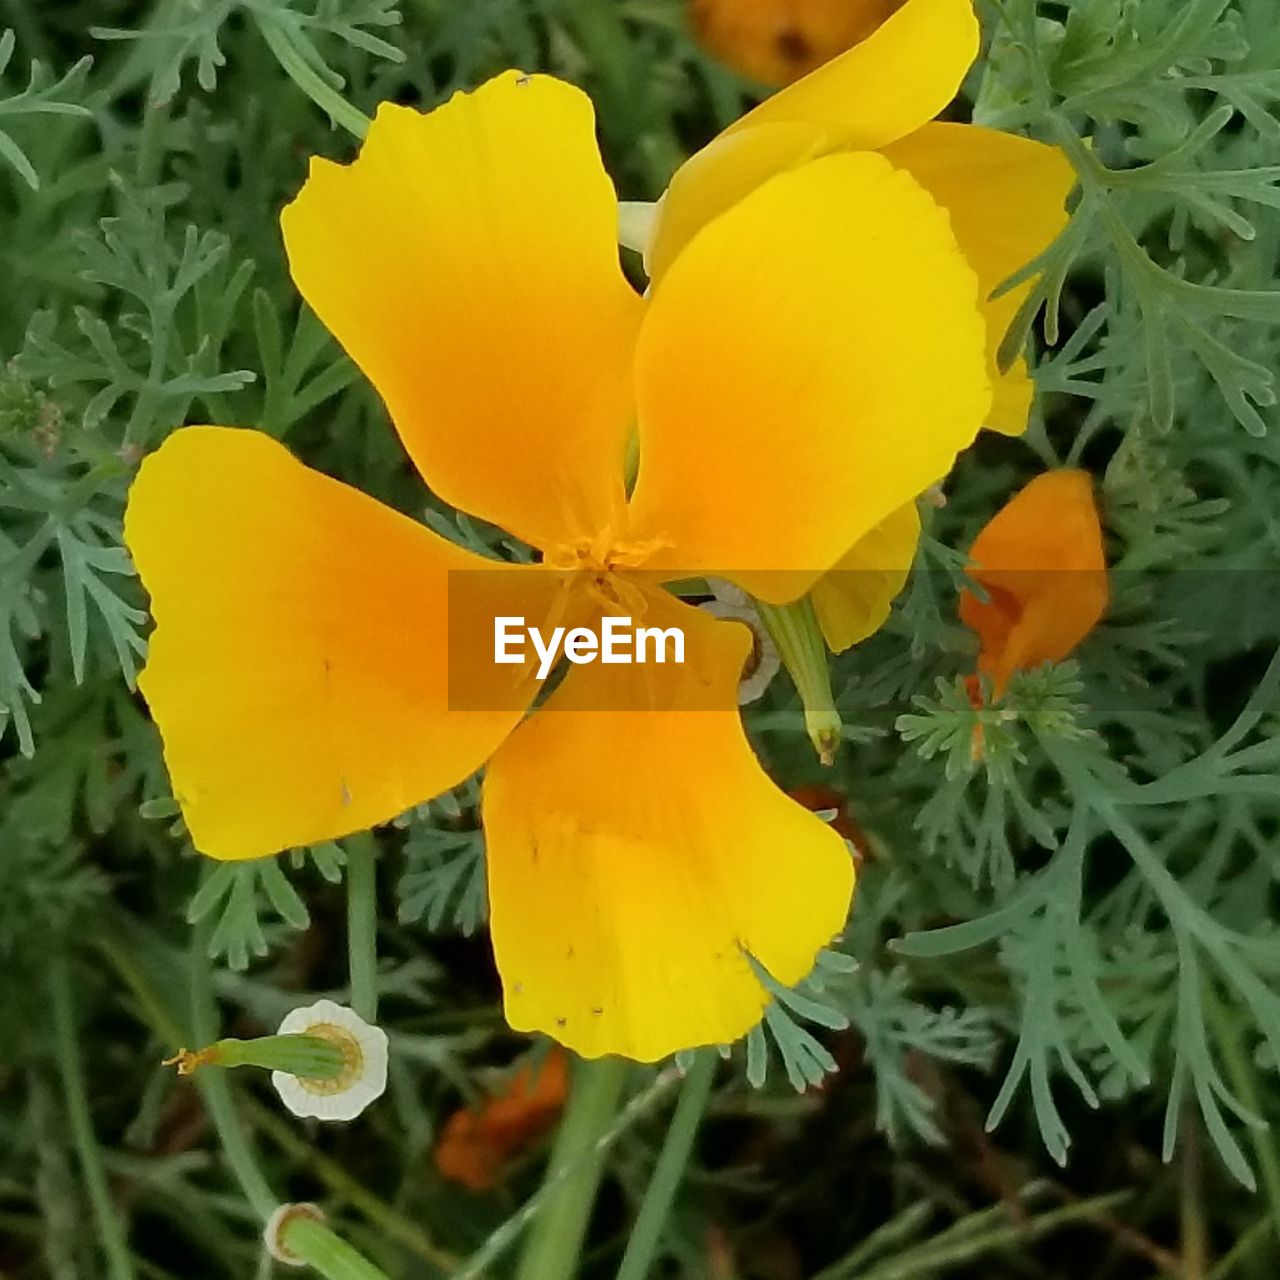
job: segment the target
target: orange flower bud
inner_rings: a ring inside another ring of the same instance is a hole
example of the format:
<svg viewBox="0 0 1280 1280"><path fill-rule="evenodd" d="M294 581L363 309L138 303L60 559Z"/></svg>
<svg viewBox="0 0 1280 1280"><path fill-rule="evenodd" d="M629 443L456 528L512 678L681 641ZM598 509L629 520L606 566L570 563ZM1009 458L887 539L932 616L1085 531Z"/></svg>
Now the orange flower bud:
<svg viewBox="0 0 1280 1280"><path fill-rule="evenodd" d="M904 0L692 0L690 12L695 33L707 50L742 75L767 85L781 86L792 82L869 36L900 7Z"/></svg>
<svg viewBox="0 0 1280 1280"><path fill-rule="evenodd" d="M478 1192L491 1189L499 1182L507 1164L524 1151L556 1123L568 1092L568 1056L558 1047L554 1047L539 1064L526 1063L509 1078L502 1090L472 1107L460 1109L449 1117L441 1132L435 1151L436 1166L444 1176Z"/></svg>
<svg viewBox="0 0 1280 1280"><path fill-rule="evenodd" d="M1109 592L1101 528L1090 475L1083 470L1059 469L1038 476L1017 493L985 526L970 549L970 576L989 596L985 602L968 590L961 593L959 612L962 622L977 633L981 645L977 670L991 679L994 696L1000 698L1012 673L1066 658L1096 625L1106 610Z"/></svg>

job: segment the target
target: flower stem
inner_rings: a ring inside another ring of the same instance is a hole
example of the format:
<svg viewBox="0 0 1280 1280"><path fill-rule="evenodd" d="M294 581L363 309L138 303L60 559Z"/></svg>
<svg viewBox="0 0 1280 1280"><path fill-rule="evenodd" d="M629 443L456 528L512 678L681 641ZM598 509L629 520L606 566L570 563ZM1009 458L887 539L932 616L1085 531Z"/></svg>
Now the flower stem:
<svg viewBox="0 0 1280 1280"><path fill-rule="evenodd" d="M236 1111L228 1077L222 1072L202 1072L193 1077L236 1180L258 1216L265 1222L276 1208L278 1201L261 1171ZM220 1020L212 986L212 972L208 949L212 923L207 918L200 921L193 930L189 967L190 1026L195 1043L214 1043L218 1038Z"/></svg>
<svg viewBox="0 0 1280 1280"><path fill-rule="evenodd" d="M49 983L56 1052L70 1127L96 1226L105 1251L111 1280L133 1280L135 1271L121 1220L111 1197L109 1185L92 1125L83 1065L76 1036L75 1017L70 978L65 957L58 954L53 960L49 974Z"/></svg>
<svg viewBox="0 0 1280 1280"><path fill-rule="evenodd" d="M280 1203L259 1167L250 1142L236 1112L227 1073L206 1071L194 1077L223 1149L242 1190L257 1215L265 1224ZM301 1216L292 1219L281 1234L281 1242L289 1252L314 1268L328 1280L390 1280L386 1275L323 1224ZM191 1029L196 1040L212 1043L218 1039L219 1017L212 986L212 968L207 948L212 925L206 916L193 930L190 966Z"/></svg>
<svg viewBox="0 0 1280 1280"><path fill-rule="evenodd" d="M292 1219L284 1233L284 1241L289 1253L308 1264L327 1280L389 1280L384 1272L370 1262L323 1224L303 1215Z"/></svg>
<svg viewBox="0 0 1280 1280"><path fill-rule="evenodd" d="M1206 984L1204 1004L1230 1083L1242 1105L1258 1117L1264 1117L1263 1103L1253 1062L1240 1043L1238 1023L1211 985ZM1262 1187L1269 1204L1273 1235L1280 1240L1280 1153L1273 1128L1257 1128L1250 1126L1249 1134L1261 1174Z"/></svg>
<svg viewBox="0 0 1280 1280"><path fill-rule="evenodd" d="M807 733L823 765L832 764L842 737L843 725L832 694L826 647L811 600L806 596L788 605L776 606L757 600L755 606L761 619L774 642L801 698Z"/></svg>
<svg viewBox="0 0 1280 1280"><path fill-rule="evenodd" d="M562 1180L530 1230L516 1273L516 1280L566 1280L575 1274L604 1163L599 1141L608 1133L620 1102L631 1064L622 1059L609 1057L575 1064L572 1091L545 1176L546 1181ZM567 1177L562 1171L573 1168Z"/></svg>
<svg viewBox="0 0 1280 1280"><path fill-rule="evenodd" d="M347 840L346 846L347 915L350 993L351 1007L358 1016L371 1024L376 1022L378 1001L376 981L377 953L376 847L372 836L367 832Z"/></svg>
<svg viewBox="0 0 1280 1280"><path fill-rule="evenodd" d="M685 1081L661 1152L652 1174L615 1280L645 1280L649 1276L661 1235L690 1156L698 1129L709 1100L718 1064L718 1055L714 1049L704 1049L698 1055Z"/></svg>
<svg viewBox="0 0 1280 1280"><path fill-rule="evenodd" d="M376 1228L440 1271L452 1273L459 1260L437 1246L415 1225L367 1189L334 1160L313 1149L267 1105L249 1097L244 1103L255 1127L264 1132L279 1147L320 1179L336 1200L350 1204ZM129 946L113 933L103 931L95 941L133 996L147 1026L162 1040L176 1044L190 1029L180 1023L137 962ZM241 1173L256 1165L251 1150ZM274 1208L275 1197L267 1190Z"/></svg>

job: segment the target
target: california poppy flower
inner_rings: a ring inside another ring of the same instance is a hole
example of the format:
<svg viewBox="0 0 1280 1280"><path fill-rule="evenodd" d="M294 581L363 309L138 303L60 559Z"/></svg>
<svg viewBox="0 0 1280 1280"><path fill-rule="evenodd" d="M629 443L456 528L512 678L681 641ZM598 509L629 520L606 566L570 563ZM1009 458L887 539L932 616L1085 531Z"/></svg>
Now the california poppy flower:
<svg viewBox="0 0 1280 1280"><path fill-rule="evenodd" d="M870 35L904 0L689 0L692 29L709 52L746 77L768 85L783 85L793 81Z"/></svg>
<svg viewBox="0 0 1280 1280"><path fill-rule="evenodd" d="M569 1075L567 1055L555 1047L538 1062L524 1062L505 1082L500 1089L474 1105L456 1110L443 1125L435 1150L436 1165L444 1176L479 1192L496 1187L507 1165L553 1127L558 1119L568 1093Z"/></svg>
<svg viewBox="0 0 1280 1280"><path fill-rule="evenodd" d="M747 113L680 166L656 211L646 255L649 274L657 284L698 230L772 176L821 155L875 150L909 173L948 211L958 243L978 276L987 326L989 364L995 395L986 426L1015 435L1025 428L1033 392L1024 359L1001 375L995 356L1013 317L1033 285L1030 279L992 302L988 297L1001 283L1040 254L1066 224L1065 202L1076 181L1073 167L1059 148L981 126L935 122L932 118L952 101L979 49L979 28L971 0L907 0L861 41Z"/></svg>
<svg viewBox="0 0 1280 1280"><path fill-rule="evenodd" d="M1107 608L1109 592L1102 533L1089 472L1073 469L1056 469L1037 476L1004 505L984 527L970 549L970 577L984 589L985 601L967 589L960 595L959 616L980 638L978 672L990 678L994 697L1000 698L1012 673L1065 659L1098 623Z"/></svg>
<svg viewBox="0 0 1280 1280"><path fill-rule="evenodd" d="M916 0L880 5L849 0L847 10L861 19L868 10L883 8L878 25L867 23L858 42L751 110L683 164L646 221L641 210L632 210L630 226L640 226L646 264L655 288L700 230L774 176L823 156L873 150L910 174L947 210L959 245L978 277L987 337L988 370L995 392L984 426L1011 435L1026 429L1034 388L1023 356L1002 373L996 359L1008 328L1035 283L1032 278L992 300L993 291L1047 248L1067 222L1065 203L1075 183L1075 171L1060 148L976 125L935 122L933 118L953 100L979 49L979 28L971 0ZM857 547L849 551L853 567L825 585L813 601L831 648L838 651L866 637L884 621L891 601L905 581L916 547L915 511L903 512L876 552L876 564L868 567ZM780 9L785 0L705 0L706 30L716 21L741 33L765 23L764 13ZM836 8L829 0L793 0L795 14Z"/></svg>
<svg viewBox="0 0 1280 1280"><path fill-rule="evenodd" d="M488 762L483 794L492 937L511 1026L545 1032L586 1056L614 1053L650 1061L683 1047L734 1040L758 1021L769 998L748 956L785 985L800 980L845 920L853 888L852 862L839 836L772 785L747 744L736 703L748 630L679 601L656 584L692 575L727 578L770 603L797 597L862 537L947 470L987 417L990 395L976 282L943 212L915 178L874 154L834 154L776 175L701 230L646 300L627 283L616 246L617 198L600 160L589 99L567 83L509 72L427 114L384 103L352 165L319 160L281 221L291 270L301 293L381 393L405 448L433 491L453 506L501 526L543 553L539 564L499 567L295 460L283 446L252 429L181 428L144 463L130 493L125 533L157 623L141 685L159 727L173 787L197 849L218 859L251 858L372 827L457 784ZM463 577L519 594L512 612L600 611L600 592L629 596L653 620L683 628L689 648L684 665L576 666L531 717L537 682L522 671L491 709L455 706L452 682L497 676L480 650L451 649L450 581ZM634 432L640 471L628 495L624 459Z"/></svg>

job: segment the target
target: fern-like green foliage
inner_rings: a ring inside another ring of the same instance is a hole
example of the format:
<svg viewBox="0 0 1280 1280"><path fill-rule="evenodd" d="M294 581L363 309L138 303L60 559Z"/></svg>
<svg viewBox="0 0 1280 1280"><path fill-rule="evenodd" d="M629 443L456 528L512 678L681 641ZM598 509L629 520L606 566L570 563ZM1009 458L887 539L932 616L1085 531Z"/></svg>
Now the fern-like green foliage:
<svg viewBox="0 0 1280 1280"><path fill-rule="evenodd" d="M783 676L744 715L748 736L779 785L832 793L824 813L857 851L859 889L849 925L795 990L758 971L771 999L761 1022L720 1066L712 1122L742 1157L690 1180L664 1234L660 1275L742 1274L791 1223L790 1166L769 1161L812 1128L841 1172L796 1257L815 1280L896 1280L994 1268L1062 1226L1098 1232L1165 1272L1197 1189L1231 1255L1187 1274L1265 1274L1280 1204L1280 942L1276 912L1280 788L1280 480L1275 376L1280 300L1280 35L1274 0L978 0L985 48L952 114L1061 146L1078 176L1065 232L1003 287L1032 282L1000 357L1029 356L1039 395L1029 431L1015 440L984 433L928 503L915 571L883 630L831 663L845 744L831 769L814 760L797 698ZM266 1031L308 992L348 988L345 850L335 845L218 865L193 852L135 679L145 655L148 604L121 542L125 496L140 459L183 422L223 423L263 429L307 461L492 560L528 561L532 550L438 500L411 470L378 396L300 298L288 276L277 220L315 154L347 161L381 100L432 106L510 66L569 77L593 96L606 163L623 200L656 200L676 166L759 96L690 40L684 0L71 0L8 6L0 39L0 965L0 1199L16 1276L96 1273L81 1122L106 1150L107 1188L141 1275L175 1272L249 1274L261 1254L256 1230L188 1093L156 1064L194 1034L202 981L228 1021ZM477 1274L520 1230L506 1218L527 1166L498 1193L461 1203L423 1158L457 1106L523 1049L506 1026L488 948L482 780L472 780L377 832L377 986L393 1045L389 1089L368 1129L314 1146L250 1089L232 1109L264 1151L271 1185L315 1196L393 1274ZM956 617L970 546L985 521L1030 476L1063 464L1092 472L1105 529L1112 599L1105 620L1067 662L1017 674L1002 697L972 695L977 643ZM78 985L72 1038L89 1064L87 1113L68 1106L44 995L53 968ZM640 1108L624 1112L604 1159L630 1213L661 1142ZM1057 1252L1009 1263L1010 1274L1066 1275ZM678 1073L660 1063L635 1095L663 1100ZM1125 1160L1076 1160L1123 1130ZM1106 1179L1076 1203L1058 1178ZM1142 1197L1110 1192L1132 1159ZM1015 1161L1018 1186L974 1181ZM614 1243L601 1236L591 1262L608 1272Z"/></svg>

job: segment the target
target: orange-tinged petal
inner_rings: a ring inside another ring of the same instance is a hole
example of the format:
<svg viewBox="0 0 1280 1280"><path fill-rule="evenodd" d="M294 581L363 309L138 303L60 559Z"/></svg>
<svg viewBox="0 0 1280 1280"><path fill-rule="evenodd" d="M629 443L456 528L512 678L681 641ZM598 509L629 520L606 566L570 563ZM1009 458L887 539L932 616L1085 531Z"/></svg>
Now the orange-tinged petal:
<svg viewBox="0 0 1280 1280"><path fill-rule="evenodd" d="M640 467L631 509L633 536L663 545L645 567L730 578L772 604L796 598L875 526L945 474L985 421L990 401L985 328L979 311L976 278L957 247L946 215L910 176L870 153L827 156L773 178L701 231L673 265L649 306L637 352Z"/></svg>
<svg viewBox="0 0 1280 1280"><path fill-rule="evenodd" d="M877 149L906 136L933 118L953 97L978 51L979 30L970 0L907 0L903 7L862 42L759 105L695 155L676 173L663 200L648 260L650 275L657 282L698 229L727 209L767 177L806 158L837 149Z"/></svg>
<svg viewBox="0 0 1280 1280"><path fill-rule="evenodd" d="M905 586L919 541L920 523L915 503L905 504L863 537L833 569L817 581L810 592L815 612L828 647L835 653L842 652L876 632L888 618L892 602Z"/></svg>
<svg viewBox="0 0 1280 1280"><path fill-rule="evenodd" d="M894 164L906 169L949 211L957 240L978 275L982 299L1045 250L1067 224L1066 200L1077 180L1074 169L1061 149L1028 139L972 125L933 123L886 149L885 154ZM1024 357L1004 376L998 371L996 355L1014 316L1035 284L1030 279L994 300L983 302L988 328L989 367L996 392L988 425L1009 434L1020 434L1026 427L1033 391Z"/></svg>
<svg viewBox="0 0 1280 1280"><path fill-rule="evenodd" d="M432 488L452 505L491 520L540 547L598 530L615 514L622 499L623 457L631 419L630 360L641 304L622 274L616 241L617 201L596 147L592 107L580 90L554 79L509 72L427 114L388 104L381 105L357 160L347 167L315 159L306 186L281 217L291 269L301 293L378 388L414 461Z"/></svg>
<svg viewBox="0 0 1280 1280"><path fill-rule="evenodd" d="M1096 625L1106 611L1109 594L1103 539L1090 475L1083 470L1059 469L1039 475L1020 491L986 524L970 550L971 576L989 596L985 602L967 590L960 595L960 618L980 637L979 671L991 677L994 695L1000 697L1012 673L1066 658Z"/></svg>
<svg viewBox="0 0 1280 1280"><path fill-rule="evenodd" d="M776 788L765 775L746 740L736 705L738 680L751 640L746 628L654 594L645 623L685 627L687 648L684 666L586 666L573 669L546 707L520 727L493 757L484 793L493 940L510 1024L520 1030L542 1030L587 1057L614 1053L650 1062L681 1048L733 1041L758 1021L769 998L747 960L748 952L779 981L792 985L810 970L818 950L843 927L853 887L853 863L839 836ZM605 707L702 705L702 710L601 710Z"/></svg>
<svg viewBox="0 0 1280 1280"><path fill-rule="evenodd" d="M771 85L787 84L812 71L836 55L867 38L902 4L904 0L691 0L690 15L694 31L707 50L746 77Z"/></svg>
<svg viewBox="0 0 1280 1280"><path fill-rule="evenodd" d="M489 1190L498 1184L509 1162L525 1151L555 1124L567 1096L569 1084L568 1058L564 1051L555 1046L538 1062L524 1062L506 1081L502 1089L477 1105L455 1111L444 1124L435 1151L436 1164L443 1175L476 1191Z"/></svg>
<svg viewBox="0 0 1280 1280"><path fill-rule="evenodd" d="M160 729L173 788L198 851L220 859L250 858L341 836L386 820L468 777L518 721L520 709L485 714L449 712L445 654L448 577L486 563L372 499L298 463L282 446L258 432L193 426L179 431L144 462L129 494L124 536L152 601L156 625L140 685Z"/></svg>

